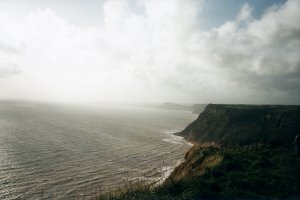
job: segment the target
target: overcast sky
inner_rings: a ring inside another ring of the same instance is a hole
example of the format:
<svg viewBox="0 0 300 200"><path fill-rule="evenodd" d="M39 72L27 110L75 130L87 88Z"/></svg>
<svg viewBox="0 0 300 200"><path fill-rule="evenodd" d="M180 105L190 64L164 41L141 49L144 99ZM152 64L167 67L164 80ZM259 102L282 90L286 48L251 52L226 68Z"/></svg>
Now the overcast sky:
<svg viewBox="0 0 300 200"><path fill-rule="evenodd" d="M22 99L42 101L79 102L130 102L134 103L171 101L185 103L244 103L267 104L300 104L300 0L294 0L244 0L240 1L232 0L225 1L213 0L110 0L0 0L0 99Z"/></svg>

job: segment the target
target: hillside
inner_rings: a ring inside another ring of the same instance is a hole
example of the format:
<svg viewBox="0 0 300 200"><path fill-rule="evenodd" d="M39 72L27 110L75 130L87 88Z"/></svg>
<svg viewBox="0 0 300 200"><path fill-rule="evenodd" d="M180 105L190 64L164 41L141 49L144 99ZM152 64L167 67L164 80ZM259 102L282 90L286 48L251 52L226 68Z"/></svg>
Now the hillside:
<svg viewBox="0 0 300 200"><path fill-rule="evenodd" d="M300 159L296 159L294 154L283 148L272 148L268 146L227 147L225 148L218 146L207 146L195 145L186 155L185 162L176 168L162 187L164 191L169 191L168 193L181 199L201 199L205 198L222 199L226 198L259 199L281 199L300 198Z"/></svg>
<svg viewBox="0 0 300 200"><path fill-rule="evenodd" d="M293 141L295 136L300 130L300 106L277 106L239 105L223 105L209 104L196 120L189 125L180 133L177 134L183 136L188 140L201 143L206 142L215 142L227 145L244 145L256 143L270 143L273 145L286 146L290 146Z"/></svg>

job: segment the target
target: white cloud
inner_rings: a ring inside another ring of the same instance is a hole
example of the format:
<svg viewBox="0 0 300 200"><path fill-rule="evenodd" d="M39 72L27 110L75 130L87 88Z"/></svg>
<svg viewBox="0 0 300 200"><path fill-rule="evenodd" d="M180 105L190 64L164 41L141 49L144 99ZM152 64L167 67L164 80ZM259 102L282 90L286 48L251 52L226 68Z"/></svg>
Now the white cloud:
<svg viewBox="0 0 300 200"><path fill-rule="evenodd" d="M237 18L237 22L239 23L244 22L248 22L252 20L253 19L252 15L253 9L249 4L245 4L242 8Z"/></svg>
<svg viewBox="0 0 300 200"><path fill-rule="evenodd" d="M17 75L21 73L21 71L19 71L18 66L9 64L5 64L7 65L0 66L0 78L9 78L9 77Z"/></svg>
<svg viewBox="0 0 300 200"><path fill-rule="evenodd" d="M201 8L201 2L191 0L183 1L179 0L125 1L109 0L103 5L104 19L104 24L96 27L82 27L73 25L50 9L34 11L22 20L15 20L7 14L0 14L0 90L5 91L0 94L0 98L28 98L42 100L79 101L163 101L167 100L180 101L240 103L292 103L299 102L300 96L297 92L300 88L300 59L299 55L300 45L300 3L296 0L290 0L282 6L272 7L259 19L255 19L252 15L253 8L247 4L242 8L235 21L229 21L218 28L207 31L200 30L198 14ZM17 71L23 71L1 80L1 71L10 71L4 67L8 62L13 66L18 66Z"/></svg>

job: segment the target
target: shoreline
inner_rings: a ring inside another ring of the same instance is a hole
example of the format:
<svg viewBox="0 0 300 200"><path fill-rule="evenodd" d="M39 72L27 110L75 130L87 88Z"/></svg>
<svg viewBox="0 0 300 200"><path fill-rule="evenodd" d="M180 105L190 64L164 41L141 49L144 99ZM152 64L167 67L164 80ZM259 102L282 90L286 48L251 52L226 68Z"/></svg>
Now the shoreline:
<svg viewBox="0 0 300 200"><path fill-rule="evenodd" d="M103 194L116 192L116 193L120 192L119 190L134 188L140 185L153 187L153 188L161 186L170 176L176 169L179 166L186 161L185 157L186 153L190 151L196 144L195 142L190 141L186 140L183 136L179 136L174 133L166 133L172 135L172 137L176 137L181 139L184 144L188 145L187 149L183 155L183 158L179 160L174 160L174 164L159 166L154 169L148 169L140 176L126 177L122 177L123 184L119 185L121 186L116 186L116 189L105 191L103 191ZM173 143L174 142L168 141L165 142L169 142Z"/></svg>
<svg viewBox="0 0 300 200"><path fill-rule="evenodd" d="M131 186L135 187L134 186L139 184L152 185L151 187L158 187L164 183L176 169L179 166L186 161L185 156L197 143L195 142L186 140L183 136L179 136L174 133L168 133L173 137L177 137L181 139L183 143L189 146L185 152L182 159L178 160L174 160L175 164L171 165L164 165L159 167L158 166L154 172L153 169L149 169L145 171L143 175L138 177L131 177L130 176L129 181L136 180L138 181L131 183ZM156 174L161 174L157 178ZM147 175L149 173L152 175ZM106 192L110 192L112 191L108 191Z"/></svg>
<svg viewBox="0 0 300 200"><path fill-rule="evenodd" d="M163 178L156 183L155 184L154 186L156 187L161 185L167 180L177 167L186 161L186 160L183 156L183 159L179 160L174 167L167 166L165 167L170 167L170 169L166 170L164 173ZM189 141L182 136L176 135L176 133L171 133L172 135L177 137L182 138L182 139L185 143L186 144L190 146L191 147L185 152L184 157L196 144L197 146L197 143L192 141Z"/></svg>

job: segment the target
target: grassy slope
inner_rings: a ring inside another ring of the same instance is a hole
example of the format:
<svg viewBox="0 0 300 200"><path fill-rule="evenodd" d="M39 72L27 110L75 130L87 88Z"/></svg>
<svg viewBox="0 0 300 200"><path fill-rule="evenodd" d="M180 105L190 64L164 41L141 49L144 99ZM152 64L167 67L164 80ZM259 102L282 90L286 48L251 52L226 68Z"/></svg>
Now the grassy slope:
<svg viewBox="0 0 300 200"><path fill-rule="evenodd" d="M260 198L265 199L300 198L300 159L286 149L282 148L273 148L265 146L225 147L221 148L214 146L202 147L204 146L194 146L186 155L186 161L179 166L175 170L162 186L155 188L141 187L130 190L118 195L113 195L103 196L99 199L196 199L203 198L207 199L216 198Z"/></svg>
<svg viewBox="0 0 300 200"><path fill-rule="evenodd" d="M249 146L247 147L232 147L222 148L210 147L206 148L200 147L194 147L189 154L185 163L177 169L168 181L177 187L176 190L179 196L183 197L189 194L192 199L196 199L200 197L215 198L231 198L235 197L246 198L284 198L299 197L300 185L300 160L295 158L287 149L281 148L259 147ZM187 172L184 176L176 180L178 172L182 174L182 170ZM221 160L216 158L222 158Z"/></svg>

